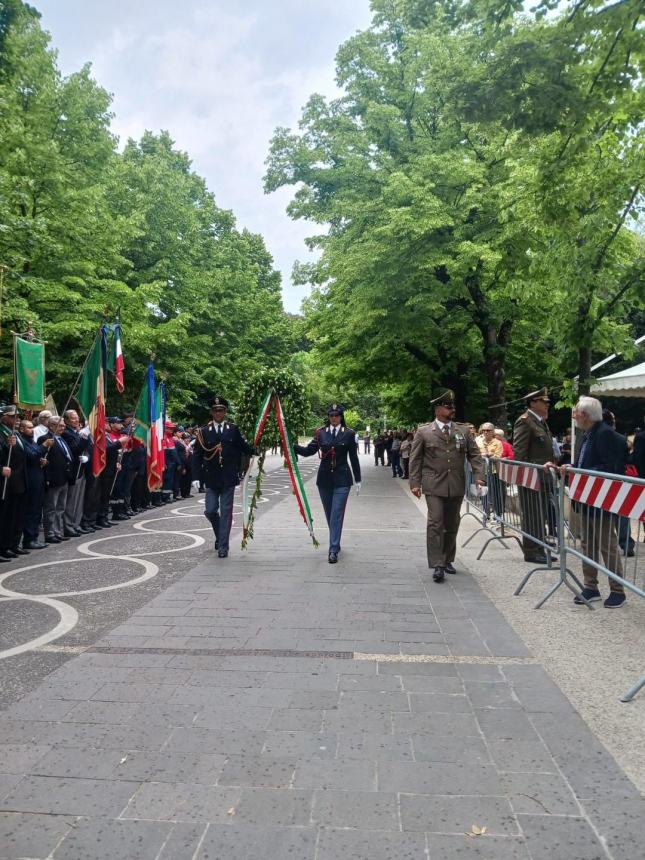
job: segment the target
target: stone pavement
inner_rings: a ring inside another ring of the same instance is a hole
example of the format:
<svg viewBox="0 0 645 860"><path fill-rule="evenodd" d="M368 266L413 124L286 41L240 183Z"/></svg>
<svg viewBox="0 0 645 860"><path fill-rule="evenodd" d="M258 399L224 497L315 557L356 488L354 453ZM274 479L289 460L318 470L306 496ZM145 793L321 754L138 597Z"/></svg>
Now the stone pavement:
<svg viewBox="0 0 645 860"><path fill-rule="evenodd" d="M642 856L645 833L644 800L546 671L466 570L437 587L424 562L424 521L400 482L365 458L364 493L350 499L340 564L327 565L322 524L317 528L324 548L313 550L290 497L261 513L250 549L218 561L210 543L185 551L186 572L83 653L68 660L2 713L0 728L0 858L72 860L321 860L462 860L632 860ZM160 523L157 553L203 527L203 521L188 517L176 526ZM309 484L317 524L323 522L314 486ZM121 555L131 551L125 535Z"/></svg>

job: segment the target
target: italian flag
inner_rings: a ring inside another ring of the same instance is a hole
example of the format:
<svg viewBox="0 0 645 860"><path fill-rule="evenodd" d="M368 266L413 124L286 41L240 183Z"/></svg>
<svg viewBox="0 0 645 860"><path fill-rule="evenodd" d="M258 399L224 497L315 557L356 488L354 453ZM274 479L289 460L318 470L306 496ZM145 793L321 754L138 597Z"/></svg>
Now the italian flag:
<svg viewBox="0 0 645 860"><path fill-rule="evenodd" d="M105 393L107 362L107 329L102 327L95 340L86 361L77 396L78 402L87 420L93 439L92 471L95 478L104 470L106 463L106 426Z"/></svg>
<svg viewBox="0 0 645 860"><path fill-rule="evenodd" d="M154 366L151 360L148 366L144 383L135 412L136 424L134 435L146 444L147 458L147 482L149 491L156 491L161 489L163 477L163 454L159 432L163 435L163 408L161 387L156 388Z"/></svg>
<svg viewBox="0 0 645 860"><path fill-rule="evenodd" d="M117 389L119 393L124 393L124 362L121 337L122 332L120 324L117 322L113 327L113 334L108 367L114 374Z"/></svg>

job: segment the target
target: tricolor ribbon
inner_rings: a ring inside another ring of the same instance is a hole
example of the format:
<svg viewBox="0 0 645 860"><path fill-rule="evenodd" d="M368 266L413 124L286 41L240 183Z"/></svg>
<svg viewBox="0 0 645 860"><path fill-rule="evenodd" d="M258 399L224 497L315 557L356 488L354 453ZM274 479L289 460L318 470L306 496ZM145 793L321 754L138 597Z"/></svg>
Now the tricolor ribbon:
<svg viewBox="0 0 645 860"><path fill-rule="evenodd" d="M254 438L254 445L258 446L262 438L269 415L274 407L281 441L285 465L288 471L293 492L296 498L301 515L307 527L314 546L319 546L313 530L313 521L302 478L297 464L284 413L279 397L274 391L269 391L262 404L255 427ZM255 511L262 492L263 468L266 452L262 451L258 459L258 472L255 476L255 487L252 493L248 491L256 458L252 458L242 483L241 491L242 495L243 533L242 548L246 548L249 539L253 539L253 531Z"/></svg>

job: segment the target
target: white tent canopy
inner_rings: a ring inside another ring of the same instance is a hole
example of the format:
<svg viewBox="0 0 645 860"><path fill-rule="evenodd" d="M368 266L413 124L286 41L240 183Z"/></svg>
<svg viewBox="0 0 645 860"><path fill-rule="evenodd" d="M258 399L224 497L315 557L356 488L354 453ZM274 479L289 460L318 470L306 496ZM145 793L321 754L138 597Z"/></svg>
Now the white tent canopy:
<svg viewBox="0 0 645 860"><path fill-rule="evenodd" d="M645 398L645 362L624 370L601 378L591 387L591 395L599 395L621 397Z"/></svg>

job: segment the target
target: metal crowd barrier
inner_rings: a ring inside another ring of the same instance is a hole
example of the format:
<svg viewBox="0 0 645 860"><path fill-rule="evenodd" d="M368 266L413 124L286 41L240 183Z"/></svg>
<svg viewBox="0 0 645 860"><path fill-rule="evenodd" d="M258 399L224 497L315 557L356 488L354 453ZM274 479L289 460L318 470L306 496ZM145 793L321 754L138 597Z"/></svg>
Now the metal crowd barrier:
<svg viewBox="0 0 645 860"><path fill-rule="evenodd" d="M532 575L541 570L553 570L558 562L559 578L534 608L540 608L564 584L591 610L592 602L582 598L581 576L591 589L599 575L608 576L611 591L630 592L645 599L645 552L642 548L645 528L645 480L567 467L564 480L558 470L515 460L486 459L488 495L477 499L468 485L466 492L466 516L472 507L478 511L482 525L463 545L482 531L492 532L478 556L479 560L490 543L505 537L504 529L510 529L523 548L525 557L540 553L544 557L523 578L514 593L519 595ZM625 702L630 700L645 684L644 677L620 699Z"/></svg>
<svg viewBox="0 0 645 860"><path fill-rule="evenodd" d="M497 512L500 508L499 500L500 494L495 479L491 479L491 472L495 469L489 457L484 457L486 465L487 486L483 495L475 485L471 464L466 459L466 485L464 498L465 510L460 517L473 516L481 525L461 546L467 546L479 533L484 532L490 535L477 557L478 561L490 543L498 542L506 549L510 548L506 542L509 537L519 542L519 538L515 534L508 535L505 531L505 522L498 517Z"/></svg>
<svg viewBox="0 0 645 860"><path fill-rule="evenodd" d="M581 571L590 588L600 575L608 577L611 592L631 593L645 599L645 553L642 549L645 519L645 480L567 467L566 480L560 480L559 496L562 521L568 525L564 535L560 560L561 570L569 572L574 565ZM644 675L637 684L621 697L622 702L630 701L645 684Z"/></svg>

